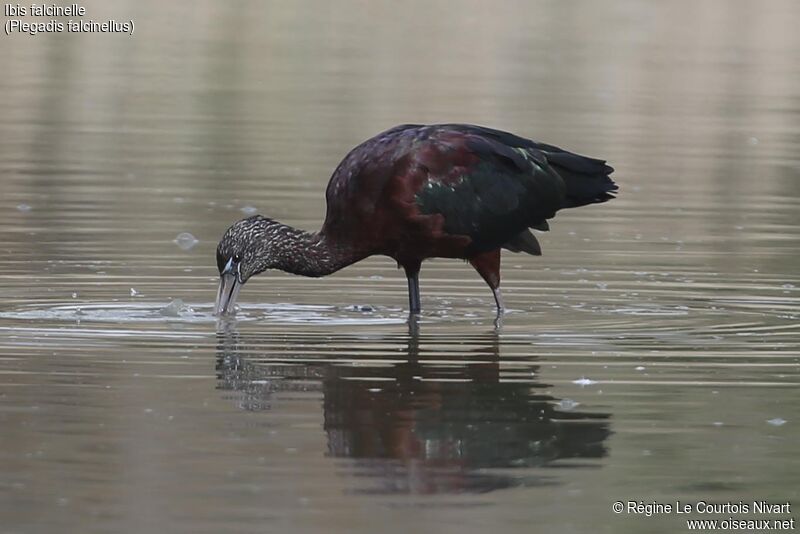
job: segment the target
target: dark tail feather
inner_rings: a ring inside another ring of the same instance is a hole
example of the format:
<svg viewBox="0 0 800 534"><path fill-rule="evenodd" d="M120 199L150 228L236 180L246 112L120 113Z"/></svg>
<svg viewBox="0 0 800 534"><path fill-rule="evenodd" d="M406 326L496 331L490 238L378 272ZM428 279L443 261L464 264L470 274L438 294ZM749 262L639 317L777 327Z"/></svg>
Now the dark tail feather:
<svg viewBox="0 0 800 534"><path fill-rule="evenodd" d="M525 252L532 255L539 256L542 254L541 248L539 243L535 236L527 229L526 229L504 244L503 247L513 252Z"/></svg>
<svg viewBox="0 0 800 534"><path fill-rule="evenodd" d="M614 170L603 160L595 159L564 151L555 152L545 151L545 155L549 164L565 181L567 189L565 208L577 207L589 204L604 202L615 198L613 194L619 189L609 176Z"/></svg>

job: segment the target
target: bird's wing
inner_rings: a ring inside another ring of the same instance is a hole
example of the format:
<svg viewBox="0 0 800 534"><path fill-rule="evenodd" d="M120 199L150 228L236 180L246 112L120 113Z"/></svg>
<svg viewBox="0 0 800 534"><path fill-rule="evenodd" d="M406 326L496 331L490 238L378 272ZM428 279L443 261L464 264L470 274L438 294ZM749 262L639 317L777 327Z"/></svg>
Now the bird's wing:
<svg viewBox="0 0 800 534"><path fill-rule="evenodd" d="M426 215L437 214L443 216L443 230L449 234L470 236L472 252L479 252L507 245L512 250L523 250L535 254L539 253L538 244L527 229L532 226L547 230L547 219L553 217L557 210L565 206L567 195L567 184L548 162L546 155L531 142L505 133L478 127L454 125L439 128L418 144L413 153L417 173L425 174L425 179L420 181L415 197L419 213Z"/></svg>

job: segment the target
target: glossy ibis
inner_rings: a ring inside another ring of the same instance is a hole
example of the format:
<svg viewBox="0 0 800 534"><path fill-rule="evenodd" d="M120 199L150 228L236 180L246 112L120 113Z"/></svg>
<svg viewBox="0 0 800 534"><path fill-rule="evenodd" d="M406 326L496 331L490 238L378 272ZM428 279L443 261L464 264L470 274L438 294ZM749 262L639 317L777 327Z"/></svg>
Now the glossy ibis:
<svg viewBox="0 0 800 534"><path fill-rule="evenodd" d="M399 125L356 146L335 169L326 190L327 212L321 231L311 234L258 214L238 221L225 232L217 248L217 264L221 276L215 310L220 316L232 310L239 290L249 278L270 268L310 277L327 275L374 254L386 255L396 260L406 273L411 314L420 312L418 277L422 261L433 257L462 258L469 262L492 289L499 312L504 308L500 292L500 248L540 256L541 247L529 228L545 231L558 210L611 200L618 186L608 177L614 171L605 161L578 155L547 144L539 143L502 131L472 125L450 124L442 125Z"/></svg>

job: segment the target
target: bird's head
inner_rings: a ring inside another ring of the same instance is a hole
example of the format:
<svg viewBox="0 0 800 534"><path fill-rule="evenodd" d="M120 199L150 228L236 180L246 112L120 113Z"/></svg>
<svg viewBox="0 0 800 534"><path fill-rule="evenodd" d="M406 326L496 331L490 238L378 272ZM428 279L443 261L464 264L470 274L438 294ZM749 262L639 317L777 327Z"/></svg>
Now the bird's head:
<svg viewBox="0 0 800 534"><path fill-rule="evenodd" d="M271 229L278 224L274 221L260 215L256 215L238 221L228 228L219 242L216 253L217 264L220 275L220 282L214 311L218 315L223 315L232 311L241 286L251 277L264 271L272 266L273 262L271 251Z"/></svg>

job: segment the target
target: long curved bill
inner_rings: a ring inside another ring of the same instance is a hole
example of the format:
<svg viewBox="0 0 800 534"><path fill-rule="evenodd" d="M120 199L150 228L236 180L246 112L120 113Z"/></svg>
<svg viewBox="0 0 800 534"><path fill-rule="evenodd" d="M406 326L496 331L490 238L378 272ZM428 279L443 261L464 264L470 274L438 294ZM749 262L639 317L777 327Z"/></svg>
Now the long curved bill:
<svg viewBox="0 0 800 534"><path fill-rule="evenodd" d="M240 262L230 258L222 270L220 276L220 281L215 306L215 315L222 316L234 312L234 306L243 282L240 275Z"/></svg>
<svg viewBox="0 0 800 534"><path fill-rule="evenodd" d="M233 312L235 303L239 292L243 284L238 279L237 275L232 273L225 273L220 276L220 282L217 295L215 307L215 314L219 316L225 315Z"/></svg>

